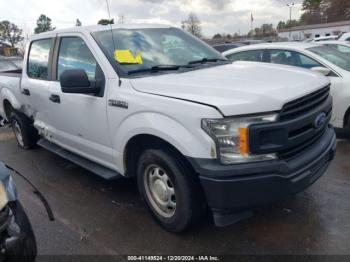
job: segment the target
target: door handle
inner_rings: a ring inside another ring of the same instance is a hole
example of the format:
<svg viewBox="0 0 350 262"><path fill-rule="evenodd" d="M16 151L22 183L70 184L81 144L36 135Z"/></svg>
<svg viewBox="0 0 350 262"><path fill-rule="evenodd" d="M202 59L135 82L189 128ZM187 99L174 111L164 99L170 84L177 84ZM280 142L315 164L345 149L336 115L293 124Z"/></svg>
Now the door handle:
<svg viewBox="0 0 350 262"><path fill-rule="evenodd" d="M51 97L50 95L49 100L53 102L54 103L60 103L60 96L59 95L51 94Z"/></svg>
<svg viewBox="0 0 350 262"><path fill-rule="evenodd" d="M22 93L23 94L27 96L30 96L30 93L29 89L23 88Z"/></svg>

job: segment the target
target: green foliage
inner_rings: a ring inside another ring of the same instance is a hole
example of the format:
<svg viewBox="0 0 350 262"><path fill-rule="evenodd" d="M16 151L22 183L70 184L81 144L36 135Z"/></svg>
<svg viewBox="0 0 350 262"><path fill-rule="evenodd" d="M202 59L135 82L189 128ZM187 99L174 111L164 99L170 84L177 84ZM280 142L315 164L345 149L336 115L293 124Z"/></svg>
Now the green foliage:
<svg viewBox="0 0 350 262"><path fill-rule="evenodd" d="M304 0L302 4L302 9L304 12L301 16L299 21L295 20L289 21L280 21L277 26L277 30L287 29L294 26L303 25L323 23L341 21L350 19L350 0Z"/></svg>
<svg viewBox="0 0 350 262"><path fill-rule="evenodd" d="M253 30L251 30L248 34L249 37L251 37L253 36L257 38L268 37L272 37L277 35L276 29L274 28L273 24L264 24L260 26L262 27L258 27Z"/></svg>
<svg viewBox="0 0 350 262"><path fill-rule="evenodd" d="M215 34L213 37L213 39L218 39L222 38L222 35L218 33L219 34Z"/></svg>
<svg viewBox="0 0 350 262"><path fill-rule="evenodd" d="M304 0L303 4L302 5L302 10L306 11L307 12L313 13L315 12L319 12L321 8L322 2L324 2L324 0Z"/></svg>
<svg viewBox="0 0 350 262"><path fill-rule="evenodd" d="M300 25L300 22L296 20L289 21L288 19L288 21L284 22L286 21L280 21L277 26L277 30L281 30L286 29Z"/></svg>
<svg viewBox="0 0 350 262"><path fill-rule="evenodd" d="M324 11L326 18L328 22L332 22L344 20L349 20L350 18L350 1L348 0L331 0L333 1L327 0L329 1L324 1L323 6Z"/></svg>
<svg viewBox="0 0 350 262"><path fill-rule="evenodd" d="M41 14L38 19L37 22L37 26L34 30L35 34L38 34L44 32L51 31L55 29L52 25L51 23L52 21L49 17L43 14Z"/></svg>
<svg viewBox="0 0 350 262"><path fill-rule="evenodd" d="M98 21L98 24L103 25L114 24L114 19L102 19Z"/></svg>

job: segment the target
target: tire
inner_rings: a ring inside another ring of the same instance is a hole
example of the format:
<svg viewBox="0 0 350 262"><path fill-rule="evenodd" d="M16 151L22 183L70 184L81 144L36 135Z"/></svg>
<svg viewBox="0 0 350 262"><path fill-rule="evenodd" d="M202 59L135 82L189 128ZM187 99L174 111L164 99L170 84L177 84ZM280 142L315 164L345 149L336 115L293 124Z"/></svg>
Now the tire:
<svg viewBox="0 0 350 262"><path fill-rule="evenodd" d="M194 175L184 162L181 157L169 150L157 149L148 149L142 153L139 160L137 170L137 180L138 186L141 196L145 201L155 220L165 229L171 232L181 232L187 229L201 218L205 208L205 206L199 186L199 182L194 177Z"/></svg>
<svg viewBox="0 0 350 262"><path fill-rule="evenodd" d="M22 243L16 246L10 250L6 261L11 262L34 262L37 255L37 248L35 236L32 227L28 218L21 204L18 201L12 210L14 214L16 223L17 223L21 230L25 235Z"/></svg>
<svg viewBox="0 0 350 262"><path fill-rule="evenodd" d="M11 125L16 138L18 144L21 148L26 149L32 149L36 144L38 140L39 136L37 131L32 124L30 119L17 112L12 112L10 118Z"/></svg>

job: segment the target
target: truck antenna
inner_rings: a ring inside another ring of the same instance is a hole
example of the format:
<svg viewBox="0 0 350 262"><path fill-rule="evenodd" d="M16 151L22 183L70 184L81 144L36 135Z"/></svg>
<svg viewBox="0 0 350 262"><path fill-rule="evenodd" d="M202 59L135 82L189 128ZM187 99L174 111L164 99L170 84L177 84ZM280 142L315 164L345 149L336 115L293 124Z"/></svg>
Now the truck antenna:
<svg viewBox="0 0 350 262"><path fill-rule="evenodd" d="M111 36L113 44L113 53L116 49L116 46L113 32L111 16L110 9L109 0L106 0L107 9L108 13L109 20L110 24L109 22ZM121 84L121 80L119 77L119 87ZM118 68L117 71L119 71Z"/></svg>

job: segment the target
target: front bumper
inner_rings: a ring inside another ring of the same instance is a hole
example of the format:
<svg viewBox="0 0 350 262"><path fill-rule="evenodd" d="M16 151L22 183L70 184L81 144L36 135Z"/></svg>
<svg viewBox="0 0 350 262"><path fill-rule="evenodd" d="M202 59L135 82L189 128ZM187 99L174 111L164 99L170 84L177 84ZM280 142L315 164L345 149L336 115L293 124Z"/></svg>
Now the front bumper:
<svg viewBox="0 0 350 262"><path fill-rule="evenodd" d="M217 160L189 159L198 174L208 205L213 212L215 222L219 227L233 223L248 214L243 212L257 206L262 205L276 201L301 191L308 187L324 174L335 154L336 148L336 136L333 128L330 125L320 140L297 157L290 161L282 160L225 166L220 164ZM234 214L240 214L238 217Z"/></svg>

